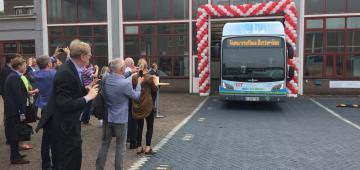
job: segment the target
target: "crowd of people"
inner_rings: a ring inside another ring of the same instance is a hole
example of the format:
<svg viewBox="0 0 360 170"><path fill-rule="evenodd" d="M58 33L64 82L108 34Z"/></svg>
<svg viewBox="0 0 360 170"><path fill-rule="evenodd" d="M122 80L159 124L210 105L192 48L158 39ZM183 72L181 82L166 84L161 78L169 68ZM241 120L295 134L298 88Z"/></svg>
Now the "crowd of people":
<svg viewBox="0 0 360 170"><path fill-rule="evenodd" d="M137 154L153 155L155 153L151 147L151 143L153 131L156 93L158 89L157 70L157 64L152 64L149 70L146 59L140 58L136 66L132 58L123 59L119 58L110 61L109 65L101 68L89 62L92 56L90 45L75 38L67 48L56 48L53 56L44 55L37 57L26 58L18 54L10 54L5 57L6 63L0 74L0 90L4 103L4 122L6 142L10 148L10 164L30 164L25 155L20 154L20 150L32 149L31 145L24 142L31 140L32 128L29 123L38 122L35 131L42 130L41 157L43 170L72 170L81 169L82 151L81 124L91 125L90 120L93 109L97 103L95 99L101 97L104 105L103 116L99 121L102 131L101 145L96 161L96 169L103 169L107 158L107 154L112 138L116 137L115 170L124 169L124 157L127 141L130 149L137 149ZM146 121L146 133L145 146L142 145L142 140L144 121ZM59 60L59 55L67 55L63 61Z"/></svg>

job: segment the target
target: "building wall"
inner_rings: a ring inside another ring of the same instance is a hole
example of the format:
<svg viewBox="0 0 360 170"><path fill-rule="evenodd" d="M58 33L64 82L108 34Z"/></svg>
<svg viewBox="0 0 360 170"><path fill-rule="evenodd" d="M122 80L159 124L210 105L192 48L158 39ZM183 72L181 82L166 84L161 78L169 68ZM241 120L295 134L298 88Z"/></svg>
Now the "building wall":
<svg viewBox="0 0 360 170"><path fill-rule="evenodd" d="M42 24L41 3L44 1L34 1L34 14L36 15L26 16L2 16L0 19L0 41L4 41L25 40L34 40L35 42L35 48L36 56L43 54L42 31ZM7 9L6 5L5 7L5 11Z"/></svg>

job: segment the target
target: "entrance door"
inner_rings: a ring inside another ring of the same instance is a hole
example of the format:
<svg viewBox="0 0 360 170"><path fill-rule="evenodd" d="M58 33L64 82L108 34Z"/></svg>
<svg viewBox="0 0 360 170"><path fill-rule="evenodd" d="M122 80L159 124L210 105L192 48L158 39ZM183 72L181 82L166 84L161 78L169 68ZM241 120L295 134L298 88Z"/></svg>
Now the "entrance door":
<svg viewBox="0 0 360 170"><path fill-rule="evenodd" d="M193 89L192 87L193 90L192 93L199 93L199 80L198 65L198 59L197 55L193 55L192 60L193 60L192 64L193 62L192 67L193 72L192 75L192 83L193 81L192 85Z"/></svg>
<svg viewBox="0 0 360 170"><path fill-rule="evenodd" d="M326 59L326 76L329 77L338 78L342 78L344 75L344 68L343 55L342 55L338 53L328 53Z"/></svg>

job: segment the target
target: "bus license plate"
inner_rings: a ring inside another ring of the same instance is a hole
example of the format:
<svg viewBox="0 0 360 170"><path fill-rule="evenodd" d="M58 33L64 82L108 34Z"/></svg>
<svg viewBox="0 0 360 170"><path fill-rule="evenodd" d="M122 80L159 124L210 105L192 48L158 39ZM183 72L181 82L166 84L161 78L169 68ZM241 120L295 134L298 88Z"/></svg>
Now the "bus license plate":
<svg viewBox="0 0 360 170"><path fill-rule="evenodd" d="M245 100L248 101L259 101L260 100L259 97L245 97Z"/></svg>

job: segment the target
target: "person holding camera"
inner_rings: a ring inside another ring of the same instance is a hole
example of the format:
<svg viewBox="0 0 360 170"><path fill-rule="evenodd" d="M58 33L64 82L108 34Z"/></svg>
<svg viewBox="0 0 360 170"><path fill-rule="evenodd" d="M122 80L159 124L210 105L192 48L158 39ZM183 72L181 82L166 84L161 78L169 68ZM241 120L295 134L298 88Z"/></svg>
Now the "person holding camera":
<svg viewBox="0 0 360 170"><path fill-rule="evenodd" d="M98 95L98 86L96 81L92 82L87 88L83 85L81 75L82 68L89 64L90 59L92 55L90 45L77 39L71 42L70 47L70 57L57 71L54 79L53 88L47 105L35 131L37 131L41 128L47 128L50 132L50 145L51 145L54 167L53 169L62 170L81 170L82 152L81 123L79 119L81 114L90 101L91 101Z"/></svg>
<svg viewBox="0 0 360 170"><path fill-rule="evenodd" d="M154 121L154 112L152 94L158 90L157 86L157 82L155 81L154 76L150 75L148 71L148 66L146 60L143 58L138 61L138 66L140 70L138 75L133 76L132 82L134 86L138 77L143 77L144 81L141 85L142 90L141 92L140 101L132 101L132 115L135 120L137 129L137 138L136 140L138 149L137 154L140 154L144 153L148 155L152 155L154 153L151 147L151 143L153 131ZM144 123L144 119L146 119L147 128L146 137L146 145L144 148L142 145L142 135Z"/></svg>
<svg viewBox="0 0 360 170"><path fill-rule="evenodd" d="M124 159L126 142L126 138L128 118L128 113L129 99L132 99L136 101L140 99L141 85L144 79L139 76L136 80L135 87L133 90L132 82L125 78L125 64L123 60L118 58L111 61L110 66L111 71L107 77L108 78L103 79L103 85L102 89L104 93L106 103L108 112L104 119L102 143L96 162L96 170L103 170L106 161L106 157L111 141L112 137L115 135L116 139L115 170L122 170L124 167Z"/></svg>

